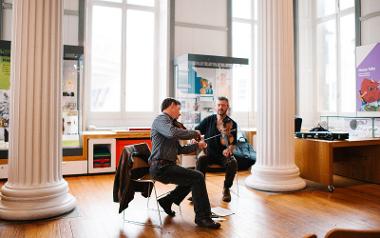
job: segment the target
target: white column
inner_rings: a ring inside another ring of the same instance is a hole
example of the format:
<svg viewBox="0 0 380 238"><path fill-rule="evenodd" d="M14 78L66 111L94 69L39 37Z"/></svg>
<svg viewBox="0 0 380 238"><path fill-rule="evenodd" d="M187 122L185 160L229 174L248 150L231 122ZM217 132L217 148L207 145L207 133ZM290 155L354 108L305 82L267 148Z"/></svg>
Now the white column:
<svg viewBox="0 0 380 238"><path fill-rule="evenodd" d="M68 191L67 182L62 178L61 167L62 154L61 141L61 93L62 37L62 0L13 0L13 35L11 49L11 81L10 124L9 173L8 181L1 189L0 212L0 219L15 220L23 220L40 219L59 215L72 210L75 206L75 198Z"/></svg>
<svg viewBox="0 0 380 238"><path fill-rule="evenodd" d="M301 189L305 187L305 182L299 176L299 170L294 161L294 128L295 106L295 86L294 63L293 20L293 0L259 0L259 58L258 100L257 155L257 159L256 164L252 167L251 174L246 180L246 184L250 187L261 190L272 191L289 191Z"/></svg>

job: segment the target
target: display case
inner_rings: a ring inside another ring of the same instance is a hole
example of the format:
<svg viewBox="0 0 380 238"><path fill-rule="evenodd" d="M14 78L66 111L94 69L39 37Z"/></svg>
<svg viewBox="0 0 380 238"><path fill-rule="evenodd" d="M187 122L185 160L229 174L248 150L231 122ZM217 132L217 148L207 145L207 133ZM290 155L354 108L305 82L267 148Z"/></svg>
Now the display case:
<svg viewBox="0 0 380 238"><path fill-rule="evenodd" d="M251 109L249 104L245 104L248 108L243 108L244 113L234 113L233 102L235 97L234 93L243 91L248 92L247 85L240 85L241 89L238 82L245 81L240 79L242 70L245 75L249 77L249 69L247 72L248 59L240 58L218 56L194 54L186 54L176 58L174 64L175 94L175 98L181 102L181 116L178 120L183 123L186 128L192 129L208 116L215 113L215 101L218 97L223 96L229 98L230 109L229 114L237 123L240 128L243 124L247 127L243 122L249 122L248 113ZM181 165L185 167L195 167L195 155L181 155L179 158ZM246 78L245 82L250 81Z"/></svg>
<svg viewBox="0 0 380 238"><path fill-rule="evenodd" d="M350 138L380 138L380 117L361 117L339 116L320 116L322 126L330 131L337 132L348 132Z"/></svg>
<svg viewBox="0 0 380 238"><path fill-rule="evenodd" d="M176 58L174 63L175 79L175 97L182 103L181 112L181 116L180 120L187 128L192 129L204 118L214 113L215 103L215 99L220 96L226 96L230 101L230 105L232 105L233 93L234 83L233 85L234 70L243 65L248 65L248 59L240 58L218 56L194 54L186 54Z"/></svg>
<svg viewBox="0 0 380 238"><path fill-rule="evenodd" d="M83 79L83 47L79 46L71 46L65 45L64 48L63 73L62 84L62 101L61 99L62 107L62 145L64 149L72 148L70 149L81 148L81 137L80 135L82 130L81 115L81 90L81 86Z"/></svg>
<svg viewBox="0 0 380 238"><path fill-rule="evenodd" d="M63 156L82 156L81 129L82 131L81 114L81 86L83 79L83 47L79 46L71 46L65 45L63 53L63 66L62 89L62 138ZM11 41L0 41L0 158L5 159L8 157L8 137L9 107L10 73Z"/></svg>

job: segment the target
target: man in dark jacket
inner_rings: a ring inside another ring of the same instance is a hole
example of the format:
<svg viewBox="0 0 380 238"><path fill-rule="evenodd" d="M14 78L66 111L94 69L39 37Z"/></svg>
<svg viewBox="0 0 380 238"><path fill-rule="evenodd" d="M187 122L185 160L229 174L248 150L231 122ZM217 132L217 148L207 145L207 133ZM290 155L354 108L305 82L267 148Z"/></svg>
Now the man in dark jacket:
<svg viewBox="0 0 380 238"><path fill-rule="evenodd" d="M229 100L225 97L219 97L216 103L216 109L217 113L205 118L195 129L200 131L206 138L212 138L207 141L207 147L205 155L199 157L197 161L196 169L205 174L209 164L218 164L224 167L226 170L222 200L229 203L231 200L230 188L232 185L237 169L237 161L233 156L234 145L236 144L237 136L237 125L227 114L229 107ZM221 136L216 136L221 134Z"/></svg>
<svg viewBox="0 0 380 238"><path fill-rule="evenodd" d="M150 169L150 173L155 180L165 183L177 184L177 187L166 196L158 200L160 205L168 215L173 216L176 214L170 209L173 203L179 205L191 190L192 192L195 215L195 222L198 226L216 229L220 227L220 223L214 222L211 218L211 209L205 183L204 176L201 172L194 170L184 168L176 164L177 154L185 154L194 152L198 149L204 149L207 145L204 141L200 141L191 145L181 146L178 140L187 140L200 138L200 131L188 130L175 126L176 121L180 115L180 110L181 106L180 102L172 98L166 98L162 103L161 108L162 114L158 115L153 122L151 131L152 147L152 152L149 160L151 165Z"/></svg>

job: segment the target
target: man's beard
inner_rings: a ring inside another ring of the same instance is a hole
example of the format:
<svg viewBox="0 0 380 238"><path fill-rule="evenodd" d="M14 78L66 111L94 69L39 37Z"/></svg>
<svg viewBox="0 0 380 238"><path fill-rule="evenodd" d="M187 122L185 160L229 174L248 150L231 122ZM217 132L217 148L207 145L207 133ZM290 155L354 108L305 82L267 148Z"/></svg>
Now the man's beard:
<svg viewBox="0 0 380 238"><path fill-rule="evenodd" d="M219 110L218 111L218 115L223 117L226 116L227 111Z"/></svg>

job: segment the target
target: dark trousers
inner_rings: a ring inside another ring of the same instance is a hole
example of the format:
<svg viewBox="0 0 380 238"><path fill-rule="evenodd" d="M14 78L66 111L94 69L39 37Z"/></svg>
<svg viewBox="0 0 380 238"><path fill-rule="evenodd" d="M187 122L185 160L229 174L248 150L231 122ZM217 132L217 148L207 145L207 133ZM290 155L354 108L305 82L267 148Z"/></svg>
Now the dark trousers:
<svg viewBox="0 0 380 238"><path fill-rule="evenodd" d="M184 168L175 164L166 165L152 164L150 168L150 173L154 179L163 183L167 184L169 183L179 185L167 195L166 198L178 205L182 202L182 201L189 193L191 190L193 201L195 214L195 218L198 219L211 216L211 209L205 183L204 176L201 172L195 170L189 169Z"/></svg>
<svg viewBox="0 0 380 238"><path fill-rule="evenodd" d="M223 157L225 156L218 157L203 155L198 158L196 166L196 169L200 171L205 175L209 164L216 164L220 165L224 168L226 169L225 179L224 184L224 188L228 188L232 187L233 181L237 171L237 161L233 156L231 157Z"/></svg>

